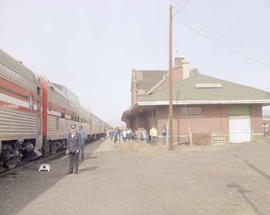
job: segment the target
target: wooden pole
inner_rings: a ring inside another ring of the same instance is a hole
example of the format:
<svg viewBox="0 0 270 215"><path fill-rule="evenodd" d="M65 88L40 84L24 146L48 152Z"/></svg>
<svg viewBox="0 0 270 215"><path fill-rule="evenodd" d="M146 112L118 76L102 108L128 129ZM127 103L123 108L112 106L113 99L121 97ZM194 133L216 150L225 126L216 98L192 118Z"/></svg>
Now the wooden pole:
<svg viewBox="0 0 270 215"><path fill-rule="evenodd" d="M173 90L172 75L172 20L172 5L170 5L169 10L169 69L168 73L169 79L169 150L173 150L173 95L172 88Z"/></svg>

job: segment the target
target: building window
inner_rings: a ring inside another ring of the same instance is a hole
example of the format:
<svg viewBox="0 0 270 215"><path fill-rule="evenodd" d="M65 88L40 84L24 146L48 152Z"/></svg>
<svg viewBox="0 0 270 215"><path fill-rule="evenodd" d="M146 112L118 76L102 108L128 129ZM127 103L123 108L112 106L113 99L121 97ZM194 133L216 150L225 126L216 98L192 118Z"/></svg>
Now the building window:
<svg viewBox="0 0 270 215"><path fill-rule="evenodd" d="M191 106L187 107L181 107L180 110L180 115L201 115L202 113L202 107L196 106Z"/></svg>
<svg viewBox="0 0 270 215"><path fill-rule="evenodd" d="M149 119L157 117L156 116L156 110L155 109L149 112Z"/></svg>
<svg viewBox="0 0 270 215"><path fill-rule="evenodd" d="M156 110L154 108L153 113L153 118L156 117Z"/></svg>

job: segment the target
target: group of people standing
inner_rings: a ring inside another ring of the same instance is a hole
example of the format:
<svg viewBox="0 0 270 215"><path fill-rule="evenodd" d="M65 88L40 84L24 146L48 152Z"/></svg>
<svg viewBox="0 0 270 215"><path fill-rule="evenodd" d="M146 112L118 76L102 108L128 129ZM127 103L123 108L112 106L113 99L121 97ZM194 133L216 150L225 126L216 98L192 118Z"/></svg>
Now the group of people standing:
<svg viewBox="0 0 270 215"><path fill-rule="evenodd" d="M150 130L149 134L150 132L151 142L153 144L157 144L158 140L158 131L156 127L154 125ZM166 126L163 126L162 129L161 133L162 139L162 143L165 145L167 141L167 130Z"/></svg>
<svg viewBox="0 0 270 215"><path fill-rule="evenodd" d="M71 130L68 135L67 142L67 148L66 153L69 154L70 163L69 168L69 173L71 174L73 173L78 174L79 159L83 161L85 159L84 152L84 147L87 140L87 136L82 126L79 127L79 130L76 129L76 124L71 125ZM131 140L140 141L151 144L156 145L158 142L158 129L153 125L148 134L147 130L144 128L139 128L133 132L131 128L121 129L117 128L110 131L109 130L108 137L116 143L126 142ZM163 126L162 131L162 140L163 144L166 144L167 130L165 126Z"/></svg>
<svg viewBox="0 0 270 215"><path fill-rule="evenodd" d="M148 144L148 143L151 144L156 145L158 142L158 129L154 126L152 126L152 127L149 132L149 134L145 128L139 128L133 132L131 128L122 129L118 128L109 131L108 136L114 143L120 143L125 142L130 140L141 141ZM163 144L166 144L167 131L166 126L163 126L161 133L162 135L162 140Z"/></svg>
<svg viewBox="0 0 270 215"><path fill-rule="evenodd" d="M110 130L107 136L112 140L113 140L114 143L118 143L125 142L128 140L134 139L133 138L133 133L131 129L123 129L118 128Z"/></svg>
<svg viewBox="0 0 270 215"><path fill-rule="evenodd" d="M78 174L79 159L83 161L85 159L84 152L84 148L87 138L86 132L84 130L82 126L80 126L78 132L76 129L76 125L71 125L71 130L69 134L68 133L67 143L67 147L66 154L69 154L70 163L69 168L69 173L71 174L73 173Z"/></svg>

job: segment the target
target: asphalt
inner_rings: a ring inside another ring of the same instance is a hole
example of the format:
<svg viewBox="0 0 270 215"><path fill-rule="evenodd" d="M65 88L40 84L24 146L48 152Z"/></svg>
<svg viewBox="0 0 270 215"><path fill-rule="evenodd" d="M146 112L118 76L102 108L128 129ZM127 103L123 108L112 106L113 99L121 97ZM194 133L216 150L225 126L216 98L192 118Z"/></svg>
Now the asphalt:
<svg viewBox="0 0 270 215"><path fill-rule="evenodd" d="M39 162L34 163L19 171L0 179L0 214L7 215L15 214L24 215L43 215L47 214L58 215L86 215L90 214L101 215L131 215L135 214L176 215L265 215L270 214L270 206L269 202L270 196L270 144L267 138L264 142L248 144L241 144L217 146L178 146L172 152L163 146L153 146L136 143L115 145L108 140L95 143L85 147L88 155L87 160L80 165L79 174L66 175L69 160L65 157L51 160L52 172L37 172Z"/></svg>

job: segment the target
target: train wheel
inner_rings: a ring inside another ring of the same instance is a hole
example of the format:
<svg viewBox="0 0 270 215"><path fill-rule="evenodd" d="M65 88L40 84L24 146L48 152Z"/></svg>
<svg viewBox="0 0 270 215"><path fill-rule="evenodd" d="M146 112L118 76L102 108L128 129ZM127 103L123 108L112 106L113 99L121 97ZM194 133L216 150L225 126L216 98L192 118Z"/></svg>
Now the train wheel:
<svg viewBox="0 0 270 215"><path fill-rule="evenodd" d="M50 147L51 149L50 150L52 154L56 154L57 150L57 142L53 141L50 143Z"/></svg>
<svg viewBox="0 0 270 215"><path fill-rule="evenodd" d="M15 168L20 162L22 160L17 157L15 157L9 160L4 163L4 167L8 169L12 169Z"/></svg>
<svg viewBox="0 0 270 215"><path fill-rule="evenodd" d="M8 161L9 162L7 162L3 165L8 169L14 169L17 165L17 163Z"/></svg>

